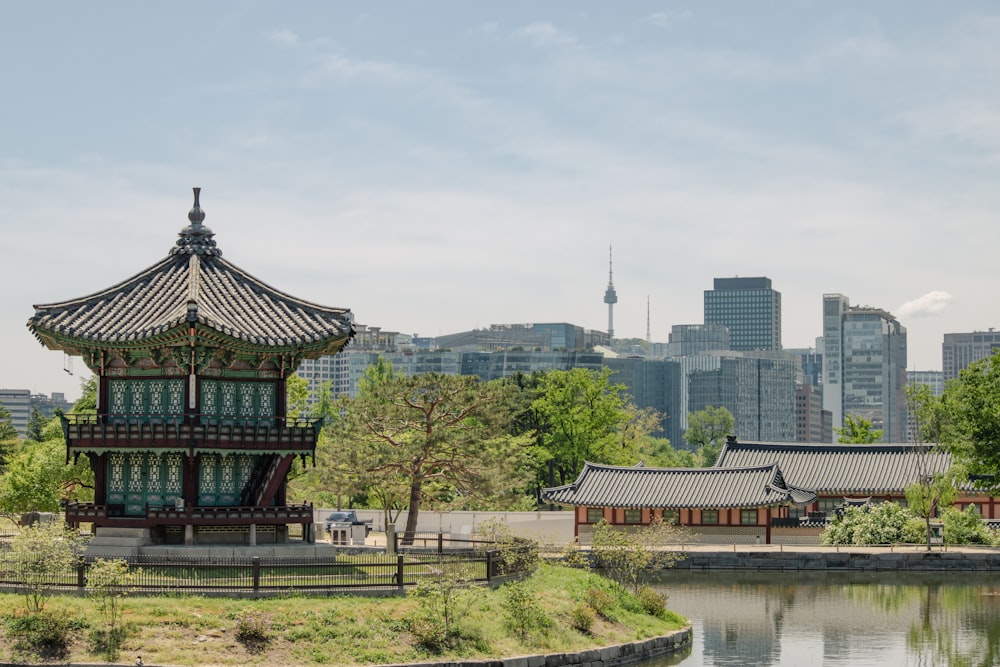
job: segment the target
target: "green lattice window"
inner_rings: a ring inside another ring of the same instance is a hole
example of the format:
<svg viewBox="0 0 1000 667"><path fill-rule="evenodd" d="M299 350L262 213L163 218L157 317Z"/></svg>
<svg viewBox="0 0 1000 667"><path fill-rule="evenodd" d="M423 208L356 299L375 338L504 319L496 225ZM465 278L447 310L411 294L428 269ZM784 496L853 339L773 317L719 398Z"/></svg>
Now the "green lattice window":
<svg viewBox="0 0 1000 667"><path fill-rule="evenodd" d="M199 457L199 506L221 506L228 507L241 505L241 492L251 479L256 465L260 457L248 454L204 454Z"/></svg>
<svg viewBox="0 0 1000 667"><path fill-rule="evenodd" d="M201 384L201 411L202 419L211 424L270 425L275 414L275 385L268 382L242 382L211 380L203 380Z"/></svg>
<svg viewBox="0 0 1000 667"><path fill-rule="evenodd" d="M114 420L142 423L170 421L182 417L184 412L185 381L180 379L121 379L109 381L109 392L108 411Z"/></svg>
<svg viewBox="0 0 1000 667"><path fill-rule="evenodd" d="M182 493L182 456L178 453L166 453L133 451L129 452L113 452L108 455L107 472L107 502L113 513L119 513L129 516L145 516L146 507L173 506Z"/></svg>

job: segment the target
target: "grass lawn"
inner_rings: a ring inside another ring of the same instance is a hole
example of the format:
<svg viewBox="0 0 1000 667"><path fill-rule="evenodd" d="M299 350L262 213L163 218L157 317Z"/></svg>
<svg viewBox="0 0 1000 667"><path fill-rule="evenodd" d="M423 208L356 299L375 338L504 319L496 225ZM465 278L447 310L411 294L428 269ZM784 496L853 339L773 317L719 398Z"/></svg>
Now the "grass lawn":
<svg viewBox="0 0 1000 667"><path fill-rule="evenodd" d="M544 563L515 594L509 585L493 590L486 588L456 589L443 577L433 595L400 597L320 597L292 596L255 600L191 596L128 597L124 602L124 619L129 628L117 662L132 665L140 654L147 665L349 665L485 658L578 650L657 636L688 625L686 619L668 611L658 617L643 613L633 596L595 596L594 590L614 592L609 581L592 573ZM93 647L92 635L103 628L101 615L94 602L84 597L56 596L49 599L45 611L73 623L68 651L48 655L53 663L102 661L104 657ZM37 652L19 648L10 628L13 617L25 615L23 597L2 593L0 601L4 622L0 661L44 662ZM589 633L574 629L574 620L594 597L605 600L602 616L597 614ZM240 628L251 631L243 639L238 636ZM450 632L443 633L443 624L446 615Z"/></svg>

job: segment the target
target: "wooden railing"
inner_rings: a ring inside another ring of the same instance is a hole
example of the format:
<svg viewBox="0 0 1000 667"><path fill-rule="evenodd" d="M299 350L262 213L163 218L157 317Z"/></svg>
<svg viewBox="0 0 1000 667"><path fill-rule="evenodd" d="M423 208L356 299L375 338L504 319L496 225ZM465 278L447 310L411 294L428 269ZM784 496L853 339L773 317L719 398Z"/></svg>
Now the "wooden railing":
<svg viewBox="0 0 1000 667"><path fill-rule="evenodd" d="M91 523L97 521L102 523L119 518L124 520L141 521L152 520L158 523L167 523L175 525L282 525L292 523L313 523L314 509L311 504L270 507L187 507L179 508L170 506L154 507L147 506L145 515L125 515L121 510L122 506L72 502L65 505L65 519L68 524Z"/></svg>
<svg viewBox="0 0 1000 667"><path fill-rule="evenodd" d="M205 449L232 449L289 452L314 451L323 419L277 420L273 418L248 418L239 423L230 423L217 417L201 416L196 423L188 422L179 417L163 416L148 416L144 419L92 414L62 415L62 423L67 446L70 450L96 448L175 447L179 444Z"/></svg>

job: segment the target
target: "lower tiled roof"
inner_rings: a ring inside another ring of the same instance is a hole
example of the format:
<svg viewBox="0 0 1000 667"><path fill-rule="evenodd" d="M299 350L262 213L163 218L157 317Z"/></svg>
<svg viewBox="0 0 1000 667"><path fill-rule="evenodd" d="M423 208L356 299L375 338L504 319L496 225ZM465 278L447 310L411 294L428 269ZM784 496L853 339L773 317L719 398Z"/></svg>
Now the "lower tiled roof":
<svg viewBox="0 0 1000 667"><path fill-rule="evenodd" d="M668 509L705 508L756 507L779 504L803 504L814 501L817 497L811 491L786 485L781 469L775 464L748 467L712 468L656 468L640 466L627 467L600 465L587 462L576 481L571 484L542 490L542 497L545 501L567 505L633 508L651 507Z"/></svg>

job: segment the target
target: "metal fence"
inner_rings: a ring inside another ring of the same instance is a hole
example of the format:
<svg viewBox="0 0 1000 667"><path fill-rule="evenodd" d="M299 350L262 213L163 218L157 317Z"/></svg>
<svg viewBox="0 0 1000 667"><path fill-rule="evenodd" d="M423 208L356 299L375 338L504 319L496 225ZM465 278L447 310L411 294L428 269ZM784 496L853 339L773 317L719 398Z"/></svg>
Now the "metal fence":
<svg viewBox="0 0 1000 667"><path fill-rule="evenodd" d="M466 582L470 585L498 583L510 577L522 576L528 573L527 559L517 557L529 545L518 545L505 549L488 549L467 551L460 553L340 554L332 558L237 557L224 559L201 557L154 556L148 555L124 558L135 575L134 588L138 591L161 592L272 593L303 591L356 593L401 592L424 581L446 580ZM19 587L29 580L38 581L38 564L30 559L19 560L9 553L0 554L0 586ZM57 589L86 589L89 566L97 559L81 557L74 569L45 574L44 585Z"/></svg>

